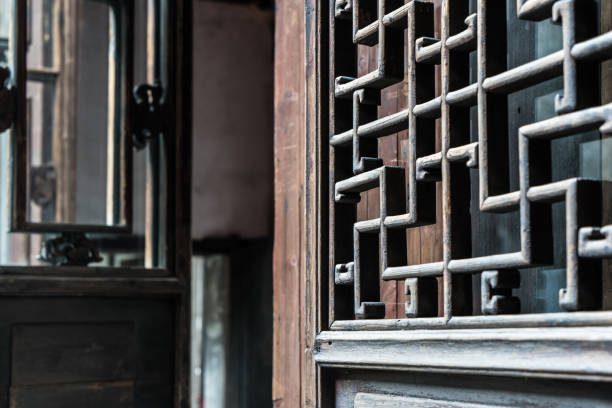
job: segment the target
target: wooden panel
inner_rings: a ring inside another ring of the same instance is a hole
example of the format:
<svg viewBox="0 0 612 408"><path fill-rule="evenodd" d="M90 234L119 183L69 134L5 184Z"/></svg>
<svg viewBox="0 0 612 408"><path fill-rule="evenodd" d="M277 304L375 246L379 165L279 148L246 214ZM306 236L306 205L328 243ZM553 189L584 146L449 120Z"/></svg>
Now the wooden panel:
<svg viewBox="0 0 612 408"><path fill-rule="evenodd" d="M455 402L440 400L436 400L425 398L414 398L380 394L368 393L359 393L355 395L354 408L369 408L373 407L382 408L491 408L502 407L498 405L487 405Z"/></svg>
<svg viewBox="0 0 612 408"><path fill-rule="evenodd" d="M114 389L117 383L133 382L134 407L167 407L171 405L175 384L174 375L176 342L175 337L175 300L123 299L119 298L3 297L0 301L0 407L9 407L9 394L14 401L30 401L27 390L44 396L48 389L55 387L65 395L91 395L94 391L113 398L126 392ZM48 406L28 403L20 407L33 407ZM108 388L104 393L96 388ZM123 406L118 404L108 404L107 406Z"/></svg>
<svg viewBox="0 0 612 408"><path fill-rule="evenodd" d="M129 379L133 376L133 357L134 327L133 323L97 323L15 325L12 329L12 361L11 384L17 386Z"/></svg>
<svg viewBox="0 0 612 408"><path fill-rule="evenodd" d="M582 328L549 328L544 331L536 328L508 329L498 329L478 332L470 330L414 330L392 331L329 331L321 333L317 339L318 345L315 360L321 365L385 367L400 370L410 370L458 373L481 373L489 375L526 376L538 375L559 378L577 378L612 382L612 328L602 327L591 327L587 337Z"/></svg>
<svg viewBox="0 0 612 408"><path fill-rule="evenodd" d="M332 403L334 408L405 408L521 408L525 407L536 408L612 408L611 392L608 384L559 380L553 381L534 379L527 381L519 378L513 379L478 376L452 375L417 373L401 373L386 371L337 369L325 371L325 375L334 383Z"/></svg>
<svg viewBox="0 0 612 408"><path fill-rule="evenodd" d="M91 383L83 384L70 384L35 386L17 387L11 388L10 408L33 408L37 407L54 408L81 408L85 406L89 408L106 408L110 407L123 408L134 408L133 387L133 381L124 382Z"/></svg>
<svg viewBox="0 0 612 408"><path fill-rule="evenodd" d="M302 234L304 225L303 194L305 178L305 123L304 119L305 109L304 93L305 89L304 72L305 59L304 52L304 3L297 0L290 0L276 3L274 106L274 183L275 187L274 200L273 317L274 330L273 369L273 407L293 408L301 406L302 392L301 368L303 364L304 353L299 352L305 348L303 314L305 296L301 268L303 264Z"/></svg>

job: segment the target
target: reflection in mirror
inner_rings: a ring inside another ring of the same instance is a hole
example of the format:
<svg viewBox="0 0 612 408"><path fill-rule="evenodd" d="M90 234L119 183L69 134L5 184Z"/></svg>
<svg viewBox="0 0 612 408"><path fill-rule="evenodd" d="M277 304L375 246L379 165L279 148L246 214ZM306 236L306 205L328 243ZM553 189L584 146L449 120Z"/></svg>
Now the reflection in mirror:
<svg viewBox="0 0 612 408"><path fill-rule="evenodd" d="M0 13L0 65L4 67L8 65L9 57L9 44L11 25L11 0L0 0L0 9L3 13Z"/></svg>
<svg viewBox="0 0 612 408"><path fill-rule="evenodd" d="M29 140L28 222L96 224L113 224L113 219L107 217L108 185L113 183L115 169L109 167L114 141L120 129L114 108L120 96L115 90L116 76L114 17L112 8L104 2L88 0L68 1L44 0L30 0L28 12L27 47L27 136Z"/></svg>

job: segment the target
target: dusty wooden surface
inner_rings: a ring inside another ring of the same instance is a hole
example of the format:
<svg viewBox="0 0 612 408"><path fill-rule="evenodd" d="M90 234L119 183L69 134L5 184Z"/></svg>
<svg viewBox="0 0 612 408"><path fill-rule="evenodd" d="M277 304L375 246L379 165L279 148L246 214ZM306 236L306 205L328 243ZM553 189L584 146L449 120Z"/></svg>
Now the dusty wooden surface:
<svg viewBox="0 0 612 408"><path fill-rule="evenodd" d="M301 284L303 275L300 269L302 262L303 205L305 126L304 117L305 101L304 52L304 3L296 0L277 2L276 7L274 103L274 183L275 187L274 200L274 238L273 281L274 310L273 314L274 334L273 371L273 406L287 408L299 407L301 403L301 369L304 346L304 323L302 319L304 308L304 289Z"/></svg>

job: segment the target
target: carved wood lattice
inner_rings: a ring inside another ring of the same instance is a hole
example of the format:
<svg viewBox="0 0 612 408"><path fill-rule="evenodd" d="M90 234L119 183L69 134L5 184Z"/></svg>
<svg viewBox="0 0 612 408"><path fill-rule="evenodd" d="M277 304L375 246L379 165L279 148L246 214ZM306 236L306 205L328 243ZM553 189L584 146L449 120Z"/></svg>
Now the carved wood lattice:
<svg viewBox="0 0 612 408"><path fill-rule="evenodd" d="M612 56L612 32L597 33L597 4L591 0L517 0L517 18L534 21L549 19L562 26L563 49L515 68L507 69L506 4L499 0L478 0L475 13L469 15L469 0L441 0L441 39L434 36L434 4L427 0L377 0L331 0L330 33L330 308L331 320L378 319L385 317L385 306L379 295L380 280L404 280L409 300L405 306L406 318L438 316L438 277L442 277L444 318L472 314L472 275L481 274L482 315L518 314L521 306L511 290L520 284L519 269L553 263L553 234L551 202L565 202L566 282L559 295L559 304L565 311L601 310L602 275L601 258L612 257L612 226L601 226L601 181L579 177L552 181L551 141L594 129L604 135L612 135L612 105L599 105L599 63ZM470 168L478 168L480 212L520 212L520 251L473 258L470 232ZM555 100L556 117L522 126L517 135L508 134L508 94L562 76L564 90ZM435 183L442 183L443 261L407 266L406 229L437 222ZM378 154L378 139L403 130L408 130L407 168L384 165ZM381 89L405 80L408 91L407 109L378 118ZM377 218L357 222L356 209L361 193L380 188L380 214ZM510 191L508 177L508 137L518 137L520 190ZM361 77L356 74L357 45L377 46L377 68ZM477 142L470 142L470 108L477 108ZM470 53L477 52L476 82L470 83ZM435 151L436 119L441 123L441 150ZM436 64L441 70L440 92L436 94Z"/></svg>

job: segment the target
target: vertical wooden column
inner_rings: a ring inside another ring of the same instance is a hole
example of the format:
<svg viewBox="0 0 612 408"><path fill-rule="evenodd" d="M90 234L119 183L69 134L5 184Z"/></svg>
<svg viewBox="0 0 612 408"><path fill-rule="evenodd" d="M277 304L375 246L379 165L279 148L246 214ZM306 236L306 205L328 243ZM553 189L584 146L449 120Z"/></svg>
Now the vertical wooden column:
<svg viewBox="0 0 612 408"><path fill-rule="evenodd" d="M305 176L305 78L304 3L297 0L289 0L276 3L274 110L274 162L275 166L274 181L274 207L273 303L274 344L273 359L273 407L293 408L302 406L302 368L305 348L304 327L305 294L303 284L303 245L304 207L303 196Z"/></svg>

